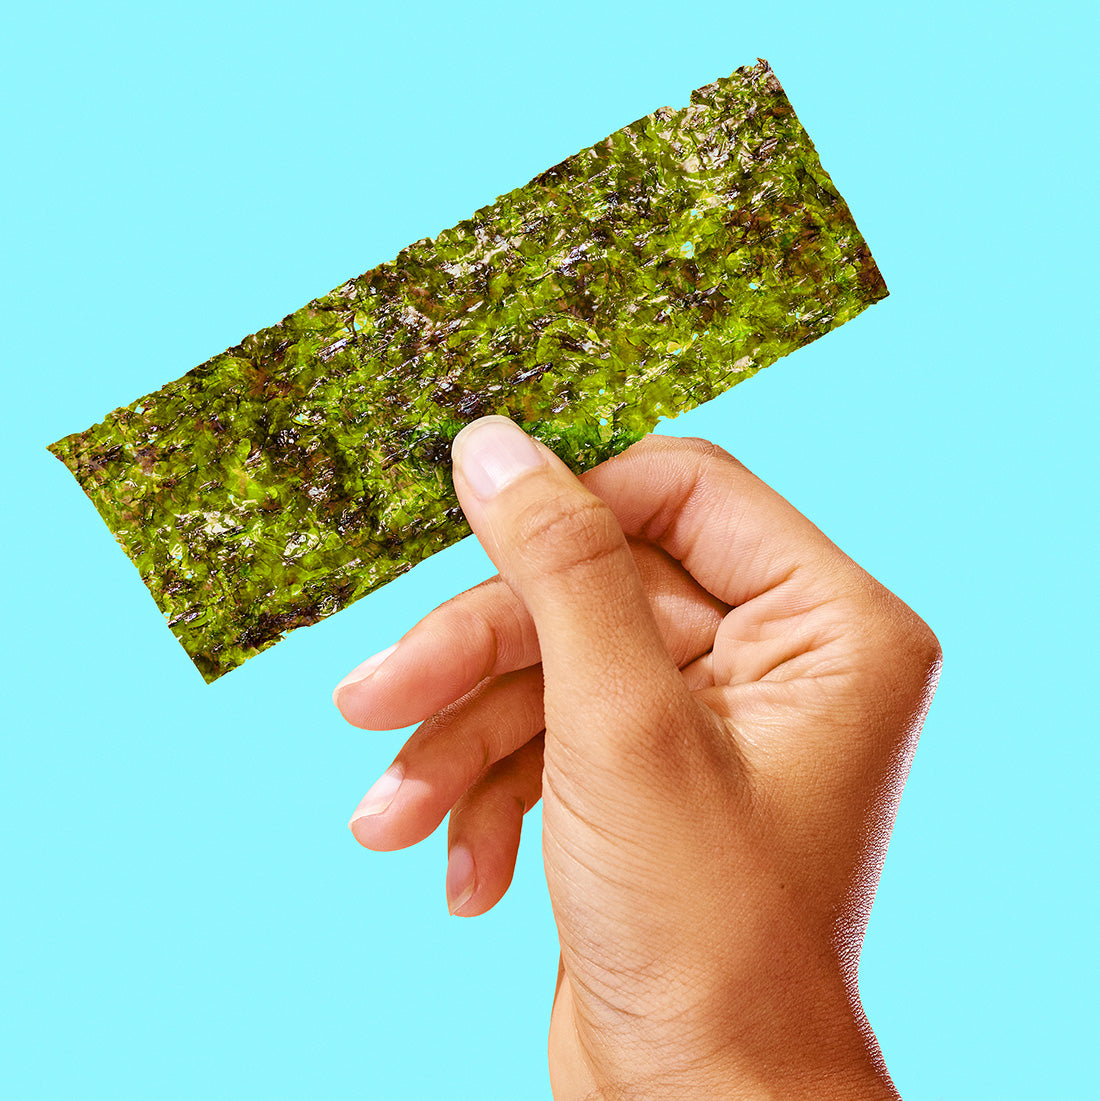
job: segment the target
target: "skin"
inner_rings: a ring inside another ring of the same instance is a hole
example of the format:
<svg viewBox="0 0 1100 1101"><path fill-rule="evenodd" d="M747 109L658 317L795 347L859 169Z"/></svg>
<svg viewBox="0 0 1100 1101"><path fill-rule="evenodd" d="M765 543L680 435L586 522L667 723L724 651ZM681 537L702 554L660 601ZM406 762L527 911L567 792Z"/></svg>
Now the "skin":
<svg viewBox="0 0 1100 1101"><path fill-rule="evenodd" d="M551 1085L557 1101L804 1098L818 1101L898 1098L858 998L859 949L902 787L940 668L940 646L925 622L839 550L813 524L727 453L703 440L650 437L578 479L552 453L502 417L487 417L465 428L454 443L454 481L466 518L501 574L436 609L410 630L381 664L366 662L339 685L333 698L347 721L366 729L391 729L422 722L394 760L402 781L394 794L392 769L364 800L350 824L356 839L370 850L394 850L422 841L450 812L447 893L452 912L471 917L492 908L511 882L524 812L543 798L543 860L562 953L548 1036Z"/></svg>

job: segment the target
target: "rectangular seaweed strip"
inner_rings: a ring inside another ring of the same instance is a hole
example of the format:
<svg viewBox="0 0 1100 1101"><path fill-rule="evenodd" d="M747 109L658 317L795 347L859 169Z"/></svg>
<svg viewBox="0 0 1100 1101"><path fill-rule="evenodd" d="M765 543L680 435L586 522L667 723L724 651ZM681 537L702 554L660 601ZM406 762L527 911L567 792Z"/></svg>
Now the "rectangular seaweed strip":
<svg viewBox="0 0 1100 1101"><path fill-rule="evenodd" d="M666 417L697 406L859 313L888 292L868 249L768 64L764 60L692 93L688 108L661 108L555 166L437 237L417 241L399 254L84 431L49 446L73 473L131 559L192 660L209 683L300 626L316 622L388 582L424 558L469 534L450 479L449 445L462 425L489 412L511 416L579 472L619 453Z"/></svg>

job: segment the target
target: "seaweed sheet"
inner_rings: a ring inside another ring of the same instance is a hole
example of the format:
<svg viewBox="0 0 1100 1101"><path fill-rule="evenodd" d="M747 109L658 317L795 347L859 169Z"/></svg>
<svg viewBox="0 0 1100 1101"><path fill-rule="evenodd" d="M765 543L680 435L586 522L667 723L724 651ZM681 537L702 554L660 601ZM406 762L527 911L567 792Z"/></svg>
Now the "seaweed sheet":
<svg viewBox="0 0 1100 1101"><path fill-rule="evenodd" d="M450 477L449 445L462 425L489 412L511 416L580 472L627 448L664 417L695 407L847 320L888 293L869 251L767 62L761 60L694 92L686 109L661 108L562 162L452 228L422 240L161 388L49 447L68 466L138 569L177 637L208 683L297 628L335 613L468 533Z"/></svg>

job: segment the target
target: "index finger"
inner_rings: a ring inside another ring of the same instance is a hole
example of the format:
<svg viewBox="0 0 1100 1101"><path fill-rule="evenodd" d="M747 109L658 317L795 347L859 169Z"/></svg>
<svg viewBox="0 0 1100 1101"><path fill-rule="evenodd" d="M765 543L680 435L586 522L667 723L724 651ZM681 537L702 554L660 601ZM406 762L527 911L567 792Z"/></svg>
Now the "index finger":
<svg viewBox="0 0 1100 1101"><path fill-rule="evenodd" d="M512 672L541 662L541 653L533 619L524 604L498 575L442 604L412 627L381 665L375 665L367 683L360 680L369 661L351 673L336 689L333 700L349 723L367 729L394 729L422 720L462 698L485 678ZM659 547L631 538L631 550L673 659L682 667L708 650L723 616L729 609L684 573L681 565ZM351 687L358 680L362 688Z"/></svg>
<svg viewBox="0 0 1100 1101"><path fill-rule="evenodd" d="M826 535L784 498L723 449L703 439L649 436L587 473L582 481L611 507L626 535L655 543L680 562L696 581L721 601L732 606L741 605L777 587L797 571L806 570L813 577L822 577L841 562L855 565Z"/></svg>

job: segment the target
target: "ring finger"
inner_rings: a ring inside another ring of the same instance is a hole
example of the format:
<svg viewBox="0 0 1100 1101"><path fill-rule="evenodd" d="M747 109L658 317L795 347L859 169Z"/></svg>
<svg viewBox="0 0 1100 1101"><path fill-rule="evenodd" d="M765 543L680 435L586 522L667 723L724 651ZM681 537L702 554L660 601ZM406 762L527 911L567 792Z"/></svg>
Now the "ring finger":
<svg viewBox="0 0 1100 1101"><path fill-rule="evenodd" d="M524 816L541 798L544 736L541 732L509 756L497 762L463 795L450 814L448 836L449 854L446 887L449 909L454 915L473 916L484 913L498 902L508 889L513 877Z"/></svg>

